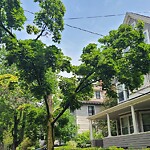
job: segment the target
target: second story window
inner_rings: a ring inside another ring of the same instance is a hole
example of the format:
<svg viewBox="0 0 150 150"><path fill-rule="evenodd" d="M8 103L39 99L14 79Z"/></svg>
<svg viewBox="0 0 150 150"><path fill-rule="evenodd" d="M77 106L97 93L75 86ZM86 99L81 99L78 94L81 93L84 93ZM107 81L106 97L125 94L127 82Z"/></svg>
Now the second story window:
<svg viewBox="0 0 150 150"><path fill-rule="evenodd" d="M125 101L129 98L129 91L126 89L124 84L118 84L117 87L118 101L119 103Z"/></svg>
<svg viewBox="0 0 150 150"><path fill-rule="evenodd" d="M148 44L150 43L149 34L148 30L145 30L143 33L145 37L144 42Z"/></svg>
<svg viewBox="0 0 150 150"><path fill-rule="evenodd" d="M95 97L96 99L100 99L101 98L100 91L95 91Z"/></svg>
<svg viewBox="0 0 150 150"><path fill-rule="evenodd" d="M95 107L93 106L88 106L88 115L90 116L95 114Z"/></svg>

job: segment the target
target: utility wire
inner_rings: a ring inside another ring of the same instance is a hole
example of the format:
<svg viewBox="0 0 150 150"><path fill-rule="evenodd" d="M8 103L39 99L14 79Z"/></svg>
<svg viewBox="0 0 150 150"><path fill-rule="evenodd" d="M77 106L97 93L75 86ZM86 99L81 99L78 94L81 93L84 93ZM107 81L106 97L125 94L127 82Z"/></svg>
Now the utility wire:
<svg viewBox="0 0 150 150"><path fill-rule="evenodd" d="M126 14L124 13L120 14L112 14L108 15L94 16L80 17L74 17L68 18L64 18L64 20L73 20L82 19L86 19L101 18L109 17L122 16ZM105 36L103 34L99 34L99 33L91 31L78 27L67 24L64 24L67 26L71 28L77 29L82 31L97 35L101 36ZM36 14L32 12L27 10L23 10L31 14ZM150 13L150 11L146 11L144 12L136 12L139 13Z"/></svg>
<svg viewBox="0 0 150 150"><path fill-rule="evenodd" d="M65 24L66 26L76 29L86 32L97 35L101 36L105 36L104 35L94 32L84 29L74 26L67 24Z"/></svg>
<svg viewBox="0 0 150 150"><path fill-rule="evenodd" d="M24 10L24 11L34 15L35 13L28 10Z"/></svg>
<svg viewBox="0 0 150 150"><path fill-rule="evenodd" d="M114 14L104 15L94 16L80 17L74 17L68 18L64 18L64 20L74 20L83 19L87 19L100 18L114 17L121 16L123 16L127 13L123 13L121 14ZM150 13L150 11L145 11L143 12L133 12L136 13Z"/></svg>
<svg viewBox="0 0 150 150"><path fill-rule="evenodd" d="M71 20L84 19L88 19L99 18L110 17L121 16L126 14L119 14L115 15L111 14L113 15L108 15L98 16L94 16L80 17L74 17L68 18L64 18L64 20Z"/></svg>
<svg viewBox="0 0 150 150"><path fill-rule="evenodd" d="M76 17L64 18L64 20L73 20L84 19L88 19L101 18L114 17L118 16L122 16L126 14L127 13L123 13L121 14L116 14L102 15L94 16L80 17ZM150 11L145 11L143 12L133 12L136 13L150 13ZM32 14L36 14L32 12L27 10L23 10L25 11Z"/></svg>

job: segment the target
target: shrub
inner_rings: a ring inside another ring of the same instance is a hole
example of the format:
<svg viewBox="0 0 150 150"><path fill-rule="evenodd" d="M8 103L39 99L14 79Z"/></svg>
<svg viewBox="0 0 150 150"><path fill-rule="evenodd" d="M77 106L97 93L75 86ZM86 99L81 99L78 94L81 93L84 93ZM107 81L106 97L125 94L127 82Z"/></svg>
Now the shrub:
<svg viewBox="0 0 150 150"><path fill-rule="evenodd" d="M75 141L70 141L65 144L71 148L76 148L77 144Z"/></svg>
<svg viewBox="0 0 150 150"><path fill-rule="evenodd" d="M108 150L124 150L124 148L117 148L116 146L112 146L108 148L110 149Z"/></svg>
<svg viewBox="0 0 150 150"><path fill-rule="evenodd" d="M77 145L77 147L82 147L82 148L91 146L90 138L90 134L89 131L86 131L82 133L77 135L76 139Z"/></svg>
<svg viewBox="0 0 150 150"><path fill-rule="evenodd" d="M32 143L30 139L29 138L25 138L18 148L18 150L29 150L31 149L27 149L32 146Z"/></svg>

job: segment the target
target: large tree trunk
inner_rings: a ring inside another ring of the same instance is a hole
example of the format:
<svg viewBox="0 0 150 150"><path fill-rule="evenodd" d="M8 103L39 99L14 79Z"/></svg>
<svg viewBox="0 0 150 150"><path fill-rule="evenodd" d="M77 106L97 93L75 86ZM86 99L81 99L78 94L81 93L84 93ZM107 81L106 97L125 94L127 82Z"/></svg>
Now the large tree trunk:
<svg viewBox="0 0 150 150"><path fill-rule="evenodd" d="M53 108L52 95L48 95L44 97L46 105L47 111L47 150L54 150L54 131L53 133L54 128L53 121Z"/></svg>
<svg viewBox="0 0 150 150"><path fill-rule="evenodd" d="M51 122L51 121L50 117L48 120L47 127L47 150L54 150L54 139L53 126Z"/></svg>

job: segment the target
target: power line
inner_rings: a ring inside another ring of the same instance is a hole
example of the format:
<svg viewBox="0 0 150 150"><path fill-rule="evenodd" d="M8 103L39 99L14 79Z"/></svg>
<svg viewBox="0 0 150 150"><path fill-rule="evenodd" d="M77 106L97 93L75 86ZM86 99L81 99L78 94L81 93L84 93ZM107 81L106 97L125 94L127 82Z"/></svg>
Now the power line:
<svg viewBox="0 0 150 150"><path fill-rule="evenodd" d="M92 16L80 17L76 17L64 18L64 20L75 20L84 19L88 19L101 18L113 17L122 16L126 14L127 13L123 13L119 14L112 14L104 15ZM144 11L142 12L133 12L136 13L150 13L150 11ZM36 14L32 12L27 10L23 10L25 11L32 14Z"/></svg>
<svg viewBox="0 0 150 150"><path fill-rule="evenodd" d="M95 16L79 17L64 18L64 20L71 20L86 19L101 18L109 17L122 16L126 14L124 13L120 14L111 14L107 15ZM101 36L105 36L102 34L100 34L96 32L91 31L78 27L67 24L64 24L67 26L71 28L77 29L82 31L97 35ZM29 13L34 15L35 13L32 12L27 10L23 10ZM139 13L150 13L150 11L145 11L143 12L136 12Z"/></svg>
<svg viewBox="0 0 150 150"><path fill-rule="evenodd" d="M126 14L124 13L120 14L116 14L102 15L94 16L80 17L76 17L64 18L64 20L73 20L86 19L100 18L114 17L120 16L124 16ZM150 11L145 11L143 12L134 12L137 13L150 13Z"/></svg>
<svg viewBox="0 0 150 150"><path fill-rule="evenodd" d="M24 10L24 11L34 15L35 13L32 12L28 10Z"/></svg>
<svg viewBox="0 0 150 150"><path fill-rule="evenodd" d="M84 29L74 26L67 24L65 24L66 26L76 29L86 32L97 35L101 36L105 36L104 35L94 32Z"/></svg>
<svg viewBox="0 0 150 150"><path fill-rule="evenodd" d="M88 19L99 18L110 17L121 16L126 14L118 14L114 15L112 14L110 15L104 15L98 16L94 16L80 17L74 17L68 18L64 18L64 20L73 20L84 19Z"/></svg>

